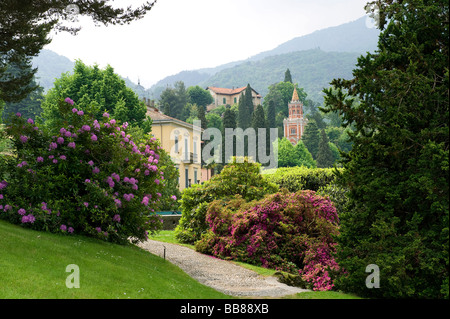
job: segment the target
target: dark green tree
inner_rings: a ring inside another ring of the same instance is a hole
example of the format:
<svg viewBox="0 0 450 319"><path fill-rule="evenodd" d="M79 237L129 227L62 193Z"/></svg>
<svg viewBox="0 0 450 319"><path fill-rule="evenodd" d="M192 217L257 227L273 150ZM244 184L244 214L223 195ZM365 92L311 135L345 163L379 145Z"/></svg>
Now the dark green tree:
<svg viewBox="0 0 450 319"><path fill-rule="evenodd" d="M107 25L128 23L141 18L150 10L156 2L146 2L139 7L134 9L130 7L124 8L111 4L114 0L92 0L88 1L82 0L63 0L59 1L39 0L1 0L0 6L0 100L16 102L26 97L34 89L30 84L37 69L31 69L31 57L36 56L46 44L51 42L49 35L52 30L70 32L75 35L82 27L72 22L77 15L90 17L95 23ZM18 63L29 66L13 76L7 71L10 65Z"/></svg>
<svg viewBox="0 0 450 319"><path fill-rule="evenodd" d="M428 1L408 0L404 1L379 1L371 3L379 22L380 34L377 51L360 56L351 80L335 79L330 83L335 89L325 89L325 111L340 112L344 126L354 125L354 132L348 134L353 145L350 152L343 154L342 162L344 169L338 181L348 188L349 205L340 217L340 231L337 260L339 264L346 272L336 280L337 288L364 296L379 298L449 298L449 54L449 2L444 0ZM377 265L379 270L380 288L367 288L365 282L368 275L366 267L372 264Z"/></svg>
<svg viewBox="0 0 450 319"><path fill-rule="evenodd" d="M259 152L260 140L259 142L260 136L258 130L258 128L262 128L266 129L267 126L264 111L262 105L258 105L255 110L252 117L252 126L255 131L256 137L256 151L257 157ZM264 136L266 142L264 145L264 149L266 149L267 143L267 138L265 133Z"/></svg>
<svg viewBox="0 0 450 319"><path fill-rule="evenodd" d="M226 108L226 109L223 115L223 120L222 141L222 150L223 164L225 165L230 159L225 157L225 144L226 140L225 133L225 129L228 128L234 129L237 127L236 124L236 119L235 112L232 111L231 108ZM227 143L232 143L232 146L233 154L234 156L235 144L235 137L231 137L233 138Z"/></svg>
<svg viewBox="0 0 450 319"><path fill-rule="evenodd" d="M246 94L245 90L244 93L240 96L239 101L238 107L237 126L245 130L246 129L251 126L251 115L250 110L247 104Z"/></svg>
<svg viewBox="0 0 450 319"><path fill-rule="evenodd" d="M288 82L292 83L293 82L292 79L291 73L289 69L289 67L285 72L284 82Z"/></svg>
<svg viewBox="0 0 450 319"><path fill-rule="evenodd" d="M201 106L205 109L207 105L212 104L214 100L209 91L203 89L199 86L192 86L187 89L187 94L189 97L189 102L196 105Z"/></svg>
<svg viewBox="0 0 450 319"><path fill-rule="evenodd" d="M315 160L317 157L320 140L320 134L317 125L314 120L310 120L306 126L305 131L302 137L302 140L304 144L307 148Z"/></svg>
<svg viewBox="0 0 450 319"><path fill-rule="evenodd" d="M317 162L317 166L320 168L327 168L332 166L334 162L334 156L331 149L329 145L329 141L324 129L322 129L320 133L320 141L318 147L318 151L316 160Z"/></svg>
<svg viewBox="0 0 450 319"><path fill-rule="evenodd" d="M250 125L248 126L251 126L251 121L253 113L255 108L253 102L253 93L249 83L245 90L244 98L246 107L248 108L248 113L250 116Z"/></svg>
<svg viewBox="0 0 450 319"><path fill-rule="evenodd" d="M187 92L183 81L179 81L175 83L174 87L168 87L161 93L159 103L161 109L166 115L185 121L189 116L189 111L186 107L189 101L189 96Z"/></svg>
<svg viewBox="0 0 450 319"><path fill-rule="evenodd" d="M205 113L205 108L202 106L197 105L197 114L198 118L201 122L201 128L203 129L207 129L208 125L207 126L207 121Z"/></svg>

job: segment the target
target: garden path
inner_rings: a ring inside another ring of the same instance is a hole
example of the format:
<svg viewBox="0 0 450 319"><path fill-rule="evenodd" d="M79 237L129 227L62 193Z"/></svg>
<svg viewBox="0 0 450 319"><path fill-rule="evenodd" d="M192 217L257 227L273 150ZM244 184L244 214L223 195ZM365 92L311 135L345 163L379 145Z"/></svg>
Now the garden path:
<svg viewBox="0 0 450 319"><path fill-rule="evenodd" d="M239 297L269 297L276 298L301 292L310 291L308 290L289 286L280 282L274 277L265 277L251 270L242 267L232 262L219 259L214 257L199 253L190 248L184 246L151 240L139 244L139 246L153 254L163 257L165 248L165 258L172 263L179 267L189 275L201 283L229 295Z"/></svg>

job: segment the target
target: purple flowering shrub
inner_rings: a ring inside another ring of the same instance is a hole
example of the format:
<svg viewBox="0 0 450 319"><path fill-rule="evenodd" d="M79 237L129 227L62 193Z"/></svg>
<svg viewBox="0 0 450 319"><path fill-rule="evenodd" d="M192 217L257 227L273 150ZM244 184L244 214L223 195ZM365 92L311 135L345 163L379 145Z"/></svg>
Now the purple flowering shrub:
<svg viewBox="0 0 450 319"><path fill-rule="evenodd" d="M216 200L209 205L206 217L210 229L196 244L196 250L224 259L231 259L291 273L299 274L304 287L316 290L330 290L334 286L332 276L338 272L339 268L333 256L336 249L336 244L333 237L338 234L338 218L335 207L329 199L318 195L313 191L300 191L296 193L281 192L269 195L261 200L246 203L240 198L227 202Z"/></svg>
<svg viewBox="0 0 450 319"><path fill-rule="evenodd" d="M39 128L31 119L24 119L18 113L6 127L5 134L10 137L14 145L14 155L4 156L0 165L0 217L14 223L40 230L68 233L78 233L116 242L124 242L131 238L136 241L146 240L149 232L160 230L162 223L155 213L163 202L175 202L169 195L162 195L165 182L163 168L167 164L160 160L164 152L156 139L148 137L144 141L134 142L128 131L127 122L121 125L106 112L100 122L92 117L88 110L78 110L71 99L67 99L59 105L61 120L52 127Z"/></svg>

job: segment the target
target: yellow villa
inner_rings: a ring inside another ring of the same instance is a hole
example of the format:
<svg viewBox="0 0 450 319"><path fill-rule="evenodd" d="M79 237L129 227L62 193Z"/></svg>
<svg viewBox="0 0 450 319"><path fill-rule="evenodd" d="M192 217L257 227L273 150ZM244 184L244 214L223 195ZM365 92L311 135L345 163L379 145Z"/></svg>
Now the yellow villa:
<svg viewBox="0 0 450 319"><path fill-rule="evenodd" d="M162 113L157 109L153 107L148 107L147 114L153 120L152 131L153 136L160 140L162 148L169 153L179 172L179 178L178 183L180 191L191 186L193 184L197 184L204 180L202 179L201 154L201 128L166 115Z"/></svg>

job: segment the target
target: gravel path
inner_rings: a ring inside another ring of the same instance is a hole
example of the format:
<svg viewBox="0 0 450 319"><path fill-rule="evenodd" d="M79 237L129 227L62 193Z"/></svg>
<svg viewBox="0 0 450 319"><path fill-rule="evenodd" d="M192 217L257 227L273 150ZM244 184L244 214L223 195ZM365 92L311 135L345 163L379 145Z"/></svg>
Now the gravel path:
<svg viewBox="0 0 450 319"><path fill-rule="evenodd" d="M163 257L165 247L166 251L165 256L168 261L178 266L189 275L203 284L229 295L239 297L279 297L309 290L289 286L279 282L275 277L265 277L260 275L255 272L242 267L230 262L199 253L190 248L179 245L150 240L138 245L140 247L158 256Z"/></svg>

